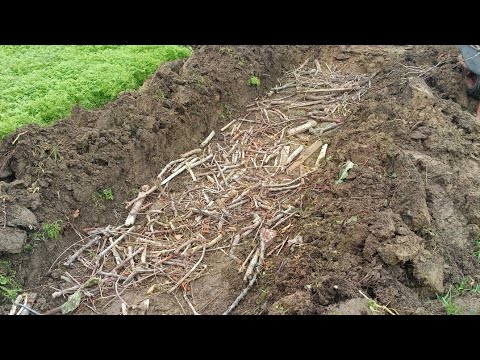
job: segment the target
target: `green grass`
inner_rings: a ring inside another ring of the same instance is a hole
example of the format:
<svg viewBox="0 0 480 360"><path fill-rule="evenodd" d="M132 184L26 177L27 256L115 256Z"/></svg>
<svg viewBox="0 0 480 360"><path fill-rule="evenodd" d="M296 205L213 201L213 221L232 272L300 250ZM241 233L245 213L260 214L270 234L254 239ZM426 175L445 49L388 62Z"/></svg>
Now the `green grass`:
<svg viewBox="0 0 480 360"><path fill-rule="evenodd" d="M20 285L16 282L15 277L15 272L11 268L9 261L0 261L0 300L8 299L13 301L17 296L21 290Z"/></svg>
<svg viewBox="0 0 480 360"><path fill-rule="evenodd" d="M452 289L450 288L448 292L445 295L441 296L437 295L437 299L442 302L443 305L445 309L447 315L460 315L462 312L460 308L456 305L453 302Z"/></svg>
<svg viewBox="0 0 480 360"><path fill-rule="evenodd" d="M106 188L92 194L92 200L94 204L95 207L98 208L103 209L104 207L103 202L108 201L112 201L114 200L113 191L111 188Z"/></svg>
<svg viewBox="0 0 480 360"><path fill-rule="evenodd" d="M57 221L50 223L44 223L41 228L34 236L34 241L38 242L39 241L53 240L57 240L59 237L61 230L62 232L61 220L57 220ZM31 251L27 247L26 251Z"/></svg>
<svg viewBox="0 0 480 360"><path fill-rule="evenodd" d="M257 87L260 86L261 82L259 78L256 76L252 75L249 80L248 85Z"/></svg>
<svg viewBox="0 0 480 360"><path fill-rule="evenodd" d="M480 264L480 237L478 237L475 241L475 248L474 255L478 263L479 262Z"/></svg>
<svg viewBox="0 0 480 360"><path fill-rule="evenodd" d="M0 46L0 138L4 137L23 125L31 123L46 125L70 115L73 108L77 104L89 109L96 108L115 98L122 91L138 88L145 80L163 62L189 56L192 49L184 46L90 46L67 45L63 46L44 45L26 46Z"/></svg>
<svg viewBox="0 0 480 360"><path fill-rule="evenodd" d="M476 283L474 279L469 276L465 276L467 277L462 278L459 283L454 285L454 287L450 286L449 290L445 295L441 296L437 294L437 298L443 305L445 309L447 315L458 315L462 314L463 310L452 302L454 299L463 295L469 293L475 296L480 296L480 283Z"/></svg>

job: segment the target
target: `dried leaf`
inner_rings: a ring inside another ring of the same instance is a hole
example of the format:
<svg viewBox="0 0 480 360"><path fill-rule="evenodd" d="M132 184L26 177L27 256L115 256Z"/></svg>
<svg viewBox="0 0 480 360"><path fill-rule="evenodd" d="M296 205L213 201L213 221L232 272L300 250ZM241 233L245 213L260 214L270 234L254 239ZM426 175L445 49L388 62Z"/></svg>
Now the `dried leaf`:
<svg viewBox="0 0 480 360"><path fill-rule="evenodd" d="M61 305L60 309L63 315L71 312L78 308L81 302L81 300L83 296L83 291L81 290L77 290L74 294L70 295L65 303Z"/></svg>
<svg viewBox="0 0 480 360"><path fill-rule="evenodd" d="M348 225L356 223L358 220L358 216L356 215L351 216L348 220L347 220L345 224Z"/></svg>
<svg viewBox="0 0 480 360"><path fill-rule="evenodd" d="M73 212L72 217L74 218L78 218L80 214L80 210L78 209L77 209Z"/></svg>
<svg viewBox="0 0 480 360"><path fill-rule="evenodd" d="M292 227L292 223L289 223L289 224L282 228L280 232L283 234Z"/></svg>
<svg viewBox="0 0 480 360"><path fill-rule="evenodd" d="M292 239L287 241L288 244L291 245L298 244L302 244L303 242L303 236L299 235L296 236Z"/></svg>
<svg viewBox="0 0 480 360"><path fill-rule="evenodd" d="M270 244L271 244L277 235L279 233L275 230L263 228L260 229L260 237L264 240L266 249Z"/></svg>
<svg viewBox="0 0 480 360"><path fill-rule="evenodd" d="M158 286L158 284L154 284L148 289L147 294L151 294L155 291Z"/></svg>

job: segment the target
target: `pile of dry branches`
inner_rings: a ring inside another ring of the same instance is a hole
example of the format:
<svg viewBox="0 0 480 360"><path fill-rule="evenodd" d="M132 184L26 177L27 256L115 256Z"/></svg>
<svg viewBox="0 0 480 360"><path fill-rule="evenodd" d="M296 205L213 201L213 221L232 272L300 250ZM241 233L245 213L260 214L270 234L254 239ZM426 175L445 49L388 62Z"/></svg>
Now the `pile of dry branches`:
<svg viewBox="0 0 480 360"><path fill-rule="evenodd" d="M138 196L126 205L130 212L124 224L96 229L89 229L81 247L64 262L67 267L79 262L86 270L83 277L71 275L67 272L63 278L69 286L54 293L53 298L83 291L86 306L97 312L95 301L104 300L104 307L116 299L121 299L123 313L127 313L133 308L121 296L127 289L140 286L148 287L147 296L157 290L175 294L180 289L193 314L197 313L187 295L188 283L204 275L207 269L206 260L211 252L220 251L236 261L247 285L224 314L230 313L253 285L265 258L282 250L289 239L290 243L300 241L302 237L290 235L294 228L292 222L301 210L293 206L309 183L311 174L317 170L325 157L328 145L321 142L321 134L341 126L349 112L349 105L359 99L370 88L370 78L365 75L344 74L315 60L288 73L267 97L248 106L245 117L232 120L217 135L213 130L199 146L167 164L160 172L154 186L143 186ZM242 245L251 247L248 255L242 257L237 249ZM182 181L184 191L172 191L172 183Z"/></svg>

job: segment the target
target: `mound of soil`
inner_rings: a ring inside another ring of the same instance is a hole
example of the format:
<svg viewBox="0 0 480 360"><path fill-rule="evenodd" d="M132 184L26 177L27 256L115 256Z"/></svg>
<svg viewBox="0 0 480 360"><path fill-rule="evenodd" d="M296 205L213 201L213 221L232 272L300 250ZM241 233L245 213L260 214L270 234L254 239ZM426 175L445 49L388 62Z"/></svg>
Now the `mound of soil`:
<svg viewBox="0 0 480 360"><path fill-rule="evenodd" d="M71 246L80 240L77 234L82 229L122 223L126 217L125 202L135 197L141 185L150 183L167 163L203 140L212 129L217 130L231 120L244 114L246 105L267 92L284 72L303 63L309 56L327 64L336 64L342 71L376 73L370 90L352 106L352 112L343 127L322 135L322 140L329 144L328 161L303 201L303 214L298 224L305 242L267 260L263 275L234 313L303 314L372 313L371 305L359 292L403 314L445 313L436 297L468 276L479 282L479 264L474 255L480 230L479 153L479 128L474 115L476 106L466 95L456 58L457 49L449 46L251 46L203 46L195 48L191 58L162 65L140 90L122 94L117 100L95 111L76 109L71 117L47 128L30 125L7 138L1 144L0 188L6 229L16 240L0 248L0 258L10 260L23 287L40 294L41 311L60 305L65 299L51 300L51 286L58 287L61 262ZM196 298L204 313L219 313L235 298L244 286L240 275L218 254L209 275L194 282ZM184 313L170 295L155 296L150 313ZM39 225L62 220L63 229L58 240L35 241ZM340 167L348 160L356 164L345 183L335 186ZM463 304L465 312L479 308L479 300L471 295ZM103 200L93 194L112 188L113 200ZM259 88L246 85L253 73L263 82ZM119 304L114 304L104 313L119 313ZM354 216L357 222L348 222Z"/></svg>

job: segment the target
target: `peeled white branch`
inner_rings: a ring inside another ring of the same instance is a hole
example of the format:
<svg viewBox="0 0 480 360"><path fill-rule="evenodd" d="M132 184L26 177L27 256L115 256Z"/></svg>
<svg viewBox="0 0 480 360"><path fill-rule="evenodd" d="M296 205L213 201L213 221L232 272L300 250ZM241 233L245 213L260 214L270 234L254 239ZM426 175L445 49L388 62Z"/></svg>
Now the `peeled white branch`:
<svg viewBox="0 0 480 360"><path fill-rule="evenodd" d="M306 131L311 128L317 125L317 123L315 120L311 120L306 123L300 126L293 128L289 129L286 133L290 136L294 135L299 134Z"/></svg>
<svg viewBox="0 0 480 360"><path fill-rule="evenodd" d="M200 145L200 146L198 147L203 148L211 141L215 134L215 131L212 131L207 137Z"/></svg>

